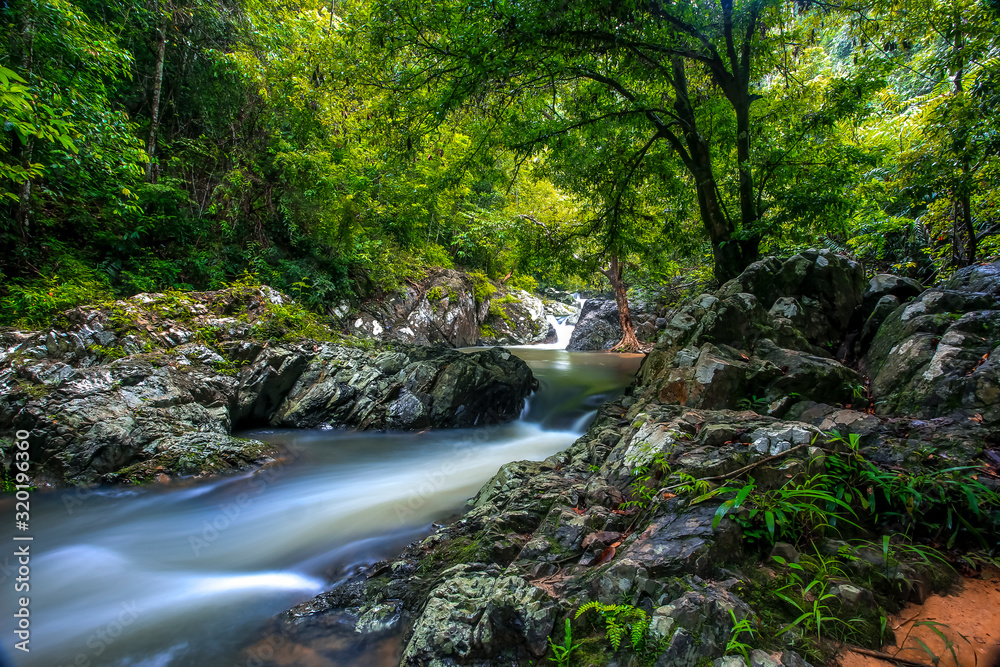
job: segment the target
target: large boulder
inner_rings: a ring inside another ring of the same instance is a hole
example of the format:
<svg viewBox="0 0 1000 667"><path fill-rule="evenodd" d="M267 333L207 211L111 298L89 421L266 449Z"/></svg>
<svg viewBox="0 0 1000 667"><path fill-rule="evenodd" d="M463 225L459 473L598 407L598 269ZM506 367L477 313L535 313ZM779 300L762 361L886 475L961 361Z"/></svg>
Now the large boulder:
<svg viewBox="0 0 1000 667"><path fill-rule="evenodd" d="M615 300L588 299L583 306L567 347L568 350L582 351L611 349L621 340L623 333L619 318L618 308Z"/></svg>
<svg viewBox="0 0 1000 667"><path fill-rule="evenodd" d="M311 427L323 424L373 429L415 429L431 427L462 427L517 418L528 394L538 385L525 363L499 347L466 354L445 347L354 345L340 343L328 329L324 341L288 332L289 321L301 328L309 315L271 289L256 288L180 295L142 295L101 307L75 309L64 316L64 326L41 332L7 332L0 335L0 434L28 431L39 484L86 484L103 481L139 482L162 474L194 474L250 465L267 457L273 450L260 442L231 437L233 430L260 425ZM314 321L303 329L312 335L323 335L325 329Z"/></svg>
<svg viewBox="0 0 1000 667"><path fill-rule="evenodd" d="M507 288L491 296L486 316L480 331L479 345L524 345L555 342L556 332L547 319L547 306L542 300L523 290L512 288Z"/></svg>
<svg viewBox="0 0 1000 667"><path fill-rule="evenodd" d="M792 318L797 328L811 344L833 351L840 345L849 328L856 308L862 303L865 286L864 271L860 264L839 256L827 250L806 250L784 261L772 257L753 263L739 276L723 285L716 296L721 298L740 293L752 293L766 310L771 310L780 299L794 300L795 304Z"/></svg>
<svg viewBox="0 0 1000 667"><path fill-rule="evenodd" d="M544 342L550 337L549 324L546 319L546 305L541 299L523 290L500 286L481 275L472 275L451 269L441 269L420 282L403 286L399 291L364 303L356 313L345 303L331 309L331 315L339 319L347 333L381 340L425 345L440 343L453 347L465 347L479 345L517 345Z"/></svg>
<svg viewBox="0 0 1000 667"><path fill-rule="evenodd" d="M826 251L806 251L783 261L771 257L751 265L742 275L726 283L715 294L703 294L686 301L666 322L658 343L639 372L640 384L661 402L708 409L747 407L777 415L798 400L850 404L864 397L863 378L831 355L844 347L841 343L849 330L855 309L861 304L864 284L860 265Z"/></svg>
<svg viewBox="0 0 1000 667"><path fill-rule="evenodd" d="M871 378L871 387L879 412L886 415L910 415L928 418L950 415L977 419L991 425L1000 424L1000 262L961 269L943 285L929 289L913 300L896 307L879 328L861 365Z"/></svg>
<svg viewBox="0 0 1000 667"><path fill-rule="evenodd" d="M356 315L349 315L345 305L343 314L347 330L353 334L366 335L382 340L409 342L425 345L441 342L454 347L473 346L478 341L480 324L485 319L488 303L476 298L475 285L468 275L452 269L442 269L420 283L407 285L383 299L367 302Z"/></svg>

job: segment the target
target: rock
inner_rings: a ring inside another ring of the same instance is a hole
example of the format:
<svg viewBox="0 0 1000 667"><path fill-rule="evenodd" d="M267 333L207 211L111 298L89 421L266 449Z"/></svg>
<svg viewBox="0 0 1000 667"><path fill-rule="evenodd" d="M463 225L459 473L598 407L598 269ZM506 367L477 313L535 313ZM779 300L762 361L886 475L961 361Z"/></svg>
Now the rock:
<svg viewBox="0 0 1000 667"><path fill-rule="evenodd" d="M872 311L878 302L888 297L893 297L897 302L904 302L919 295L924 291L920 283L910 278L888 274L877 274L870 281L863 295L862 304L862 313L866 318Z"/></svg>
<svg viewBox="0 0 1000 667"><path fill-rule="evenodd" d="M547 650L547 638L553 629L556 611L554 602L540 589L532 586L518 577L502 576L495 570L486 570L468 565L459 565L445 573L447 578L433 590L403 652L400 666L438 664L434 661L450 660L460 664L479 659L495 660L517 658L541 657Z"/></svg>
<svg viewBox="0 0 1000 667"><path fill-rule="evenodd" d="M750 667L782 667L781 663L769 654L760 649L754 649L750 655Z"/></svg>
<svg viewBox="0 0 1000 667"><path fill-rule="evenodd" d="M897 309L900 303L899 298L893 295L887 295L882 297L872 308L863 326L857 345L859 356L864 354L869 349L871 342L888 316Z"/></svg>
<svg viewBox="0 0 1000 667"><path fill-rule="evenodd" d="M674 630L665 649L657 657L654 664L659 667L683 667L697 664L723 652L731 634L734 616L738 622L751 613L748 605L720 587L696 585L693 590L687 592L654 612L654 616L672 619Z"/></svg>
<svg viewBox="0 0 1000 667"><path fill-rule="evenodd" d="M401 293L395 293L382 300L369 302L361 306L361 312L351 324L350 333L370 336L378 339L427 345L441 341L453 347L474 346L479 338L480 323L485 319L487 304L477 303L473 281L463 272L444 268L417 285L406 285Z"/></svg>
<svg viewBox="0 0 1000 667"><path fill-rule="evenodd" d="M874 605L874 597L870 591L860 588L851 584L842 583L831 587L829 592L836 597L847 607L853 609Z"/></svg>
<svg viewBox="0 0 1000 667"><path fill-rule="evenodd" d="M1000 262L960 270L943 286L927 290L914 300L898 308L885 319L861 364L872 379L871 389L881 415L908 415L924 418L952 415L982 419L984 425L1000 425L1000 308L997 297L1000 291Z"/></svg>
<svg viewBox="0 0 1000 667"><path fill-rule="evenodd" d="M546 318L546 308L542 300L522 290L516 289L504 289L494 295L490 298L478 345L493 345L497 344L516 345L540 343L555 339L555 331Z"/></svg>
<svg viewBox="0 0 1000 667"><path fill-rule="evenodd" d="M623 334L619 320L618 308L615 301L588 299L584 304L566 349L579 351L594 350L606 350L615 346L621 339Z"/></svg>
<svg viewBox="0 0 1000 667"><path fill-rule="evenodd" d="M771 400L784 396L808 397L812 401L849 404L861 400L862 380L857 372L834 360L816 356L802 352L780 348L769 340L764 338L758 345L755 351L755 357L771 364L780 371L780 376L777 376L758 389L762 395Z"/></svg>
<svg viewBox="0 0 1000 667"><path fill-rule="evenodd" d="M713 661L713 667L747 667L747 663L742 656L728 655Z"/></svg>
<svg viewBox="0 0 1000 667"><path fill-rule="evenodd" d="M738 526L725 518L718 528L713 530L712 522L717 506L705 504L682 511L672 512L653 522L623 554L623 558L641 565L654 576L662 576L687 572L705 573L713 565L739 556L741 540Z"/></svg>
<svg viewBox="0 0 1000 667"><path fill-rule="evenodd" d="M5 336L5 351L0 352L0 432L28 431L41 479L54 484L87 484L104 481L140 482L168 475L211 473L255 464L275 452L264 443L231 437L232 430L263 424L302 427L323 424L385 429L467 426L516 418L536 383L525 363L499 347L467 354L443 348L396 345L390 349L350 347L332 342L302 339L279 342L264 337L282 330L269 304L287 307L283 297L265 287L254 291L234 290L173 296L143 295L105 307L76 309L67 314L68 328ZM244 308L245 323L231 318L235 308Z"/></svg>
<svg viewBox="0 0 1000 667"><path fill-rule="evenodd" d="M800 555L793 545L783 542L776 542L771 550L770 555L773 559L776 556L781 558L787 563L799 564Z"/></svg>
<svg viewBox="0 0 1000 667"><path fill-rule="evenodd" d="M790 298L795 300L795 325L811 344L823 347L839 342L847 331L855 310L862 302L864 283L863 271L860 265L825 250L807 250L784 261L768 258L752 264L738 277L723 285L716 296L723 298L738 293L752 293L765 309L771 310L779 299L785 299L780 309L791 313Z"/></svg>
<svg viewBox="0 0 1000 667"><path fill-rule="evenodd" d="M502 287L490 281L488 285L476 284L486 279L450 269L441 269L415 285L408 284L399 292L361 305L359 314L347 317L345 323L348 333L382 340L425 345L443 343L453 347L532 344L544 341L549 336L549 326L546 320L547 307L543 300L520 289ZM575 312L572 308L552 301L568 313ZM339 305L333 315L344 311Z"/></svg>

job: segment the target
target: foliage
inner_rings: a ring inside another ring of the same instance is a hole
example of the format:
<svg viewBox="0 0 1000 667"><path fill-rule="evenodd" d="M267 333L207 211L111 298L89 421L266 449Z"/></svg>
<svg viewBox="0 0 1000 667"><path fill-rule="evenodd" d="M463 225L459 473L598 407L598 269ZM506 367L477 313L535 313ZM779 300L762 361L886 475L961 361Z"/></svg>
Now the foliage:
<svg viewBox="0 0 1000 667"><path fill-rule="evenodd" d="M666 286L726 277L762 251L784 254L817 243L929 280L1000 252L1000 112L995 7L975 0L920 0L905 8L885 0L852 0L832 6L782 4L764 1L669 4L581 2L569 11L542 0L494 5L406 0L160 2L73 0L33 0L0 6L8 36L0 46L0 323L39 327L56 312L81 303L170 289L216 289L247 270L315 312L395 292L439 267L472 269L479 303L492 297L493 279L530 292L539 284L614 290L626 304L628 285L653 295Z"/></svg>
<svg viewBox="0 0 1000 667"><path fill-rule="evenodd" d="M937 469L916 468L912 470L884 469L861 455L860 440L854 433L846 439L834 433L830 442L840 443L844 451L831 455L827 464L836 483L829 488L837 499L858 508L877 524L900 524L911 538L919 536L943 542L948 549L963 541L973 541L988 552L996 542L996 537L1000 532L1000 493L984 485L977 478L978 468L971 466L953 466Z"/></svg>
<svg viewBox="0 0 1000 667"><path fill-rule="evenodd" d="M759 490L752 477L741 487L723 486L697 498L694 502L701 502L722 493L735 493L734 497L724 501L717 510L713 519L714 529L729 512L735 512L735 519L743 528L744 535L749 541L764 540L774 541L783 537L795 542L821 535L835 524L835 519L848 523L847 515L854 516L854 511L848 503L832 494L828 490L833 480L829 475L816 474L800 482L794 478L786 482L781 488L770 490ZM747 509L745 513L738 512L742 508Z"/></svg>
<svg viewBox="0 0 1000 667"><path fill-rule="evenodd" d="M553 656L549 658L550 661L556 662L559 667L567 667L569 663L570 655L581 645L572 643L572 636L571 623L569 618L565 619L563 644L561 645L554 643L551 638L548 638L548 642L553 652Z"/></svg>
<svg viewBox="0 0 1000 667"><path fill-rule="evenodd" d="M650 619L645 611L629 604L614 604L608 605L595 601L584 603L577 611L574 617L578 619L583 615L593 609L604 621L606 639L611 645L614 651L618 651L624 638L628 637L632 647L638 653L645 648Z"/></svg>
<svg viewBox="0 0 1000 667"><path fill-rule="evenodd" d="M743 641L742 636L747 634L747 638L752 640L755 634L753 627L751 616L747 616L741 619L737 619L734 609L730 609L729 613L733 622L730 638L727 643L725 650L727 655L735 653L743 657L746 663L750 664L750 652L751 646Z"/></svg>

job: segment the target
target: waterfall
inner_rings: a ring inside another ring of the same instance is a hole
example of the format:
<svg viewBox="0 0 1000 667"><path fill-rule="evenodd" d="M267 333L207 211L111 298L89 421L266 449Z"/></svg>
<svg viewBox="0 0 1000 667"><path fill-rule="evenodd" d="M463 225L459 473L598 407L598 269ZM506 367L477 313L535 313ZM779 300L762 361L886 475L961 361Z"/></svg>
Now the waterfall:
<svg viewBox="0 0 1000 667"><path fill-rule="evenodd" d="M569 316L558 317L551 315L547 315L546 319L556 331L557 339L556 343L552 345L552 349L565 349L568 343L575 325L564 324Z"/></svg>

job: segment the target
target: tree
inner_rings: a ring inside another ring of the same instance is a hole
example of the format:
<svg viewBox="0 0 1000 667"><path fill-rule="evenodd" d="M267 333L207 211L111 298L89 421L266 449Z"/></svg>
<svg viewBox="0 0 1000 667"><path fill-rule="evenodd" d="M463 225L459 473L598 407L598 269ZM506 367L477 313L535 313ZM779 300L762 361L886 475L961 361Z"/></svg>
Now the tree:
<svg viewBox="0 0 1000 667"><path fill-rule="evenodd" d="M457 2L425 3L414 0L393 0L385 3L374 26L374 39L393 53L405 52L409 67L393 69L393 86L405 95L430 89L436 92L431 102L442 111L486 99L497 114L542 116L546 121L511 145L530 153L586 126L628 123L646 128L646 138L630 158L617 165L614 192L601 204L609 221L626 213L620 205L646 160L664 142L683 165L695 191L702 223L712 245L717 277L725 281L757 258L760 240L758 199L751 159L753 136L751 106L761 97L752 90L761 72L755 71L764 17L779 11L770 0L751 0L737 4L724 0L705 7L691 3L630 2L608 3L594 1L563 5L545 0L475 6ZM724 154L733 149L736 159L725 180L720 175ZM735 184L735 207L728 207L726 189ZM733 129L721 132L714 124L730 124Z"/></svg>
<svg viewBox="0 0 1000 667"><path fill-rule="evenodd" d="M861 130L865 141L881 150L881 173L887 192L878 210L882 215L893 214L917 227L926 252L934 258L939 270L971 265L981 256L983 243L995 248L988 240L1000 227L1000 214L994 195L1000 145L996 120L997 60L996 11L978 0L916 0L903 6L880 0L866 0L844 4L854 59L862 63L878 63L892 74L881 112Z"/></svg>

